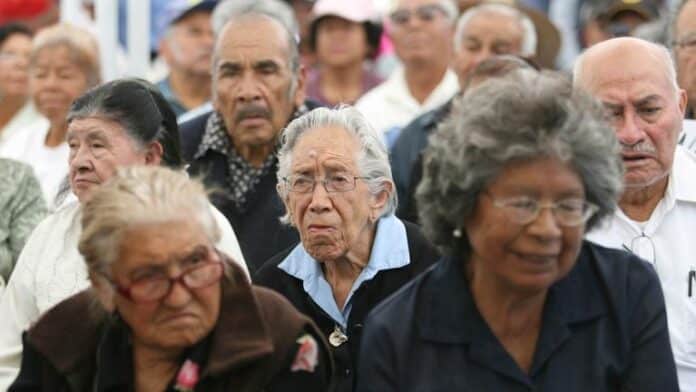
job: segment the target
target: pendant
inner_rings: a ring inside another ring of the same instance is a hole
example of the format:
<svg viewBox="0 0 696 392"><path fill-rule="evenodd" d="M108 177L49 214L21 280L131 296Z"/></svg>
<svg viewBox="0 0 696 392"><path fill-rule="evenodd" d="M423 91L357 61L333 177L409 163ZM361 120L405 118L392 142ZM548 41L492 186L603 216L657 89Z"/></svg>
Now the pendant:
<svg viewBox="0 0 696 392"><path fill-rule="evenodd" d="M334 347L338 347L348 340L348 338L341 330L338 326L335 326L333 331L329 336L329 343Z"/></svg>

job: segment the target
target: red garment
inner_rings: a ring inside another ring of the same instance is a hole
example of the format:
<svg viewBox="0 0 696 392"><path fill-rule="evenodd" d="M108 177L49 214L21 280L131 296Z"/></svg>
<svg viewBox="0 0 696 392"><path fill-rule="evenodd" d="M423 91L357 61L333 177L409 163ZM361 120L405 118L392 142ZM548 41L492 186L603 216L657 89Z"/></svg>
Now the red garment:
<svg viewBox="0 0 696 392"><path fill-rule="evenodd" d="M0 0L0 23L5 23L5 22L17 19L30 18L38 15L48 10L51 4L51 0Z"/></svg>

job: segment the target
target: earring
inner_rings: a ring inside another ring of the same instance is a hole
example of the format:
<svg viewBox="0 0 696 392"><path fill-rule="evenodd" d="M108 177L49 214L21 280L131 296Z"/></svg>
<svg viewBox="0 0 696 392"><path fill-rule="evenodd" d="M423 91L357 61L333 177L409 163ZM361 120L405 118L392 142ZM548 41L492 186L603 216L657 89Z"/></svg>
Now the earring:
<svg viewBox="0 0 696 392"><path fill-rule="evenodd" d="M459 228L455 228L452 233L453 237L457 238L461 238L462 236L462 230Z"/></svg>

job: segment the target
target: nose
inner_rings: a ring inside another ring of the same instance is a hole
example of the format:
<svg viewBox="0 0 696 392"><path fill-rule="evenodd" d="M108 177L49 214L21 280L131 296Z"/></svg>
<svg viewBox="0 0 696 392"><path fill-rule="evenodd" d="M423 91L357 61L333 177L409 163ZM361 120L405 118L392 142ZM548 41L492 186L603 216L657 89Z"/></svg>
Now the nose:
<svg viewBox="0 0 696 392"><path fill-rule="evenodd" d="M478 52L474 53L471 54L473 67L472 68L476 66L483 61L491 57L492 56L492 52L490 48L486 46L483 46Z"/></svg>
<svg viewBox="0 0 696 392"><path fill-rule="evenodd" d="M642 129L641 121L635 112L629 112L624 115L623 118L617 126L617 137L621 143L621 144L631 146L635 145L643 141L645 135Z"/></svg>
<svg viewBox="0 0 696 392"><path fill-rule="evenodd" d="M527 227L528 232L541 240L548 241L560 238L562 234L561 228L556 219L552 208L548 206L541 208L537 216Z"/></svg>
<svg viewBox="0 0 696 392"><path fill-rule="evenodd" d="M81 146L76 148L70 152L69 161L69 166L71 171L79 173L90 171L94 168L91 159L92 155L87 146Z"/></svg>
<svg viewBox="0 0 696 392"><path fill-rule="evenodd" d="M180 308L185 305L189 303L192 297L190 290L183 285L180 281L174 281L167 296L163 299L163 303L168 306L174 308Z"/></svg>
<svg viewBox="0 0 696 392"><path fill-rule="evenodd" d="M331 201L328 193L325 188L323 182L317 181L311 195L312 198L310 202L309 209L312 213L318 214L330 210L331 206Z"/></svg>
<svg viewBox="0 0 696 392"><path fill-rule="evenodd" d="M237 100L241 103L250 103L261 100L261 93L259 87L258 82L251 72L247 72L241 79L239 84L237 94Z"/></svg>

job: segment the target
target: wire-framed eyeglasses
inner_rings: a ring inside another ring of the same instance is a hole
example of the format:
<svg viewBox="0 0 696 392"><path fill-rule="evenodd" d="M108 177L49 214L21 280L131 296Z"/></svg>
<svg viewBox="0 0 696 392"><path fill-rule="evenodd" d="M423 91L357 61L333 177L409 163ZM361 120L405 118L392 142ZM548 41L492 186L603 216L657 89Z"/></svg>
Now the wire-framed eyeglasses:
<svg viewBox="0 0 696 392"><path fill-rule="evenodd" d="M651 237L642 232L641 234L631 239L630 244L622 244L623 249L640 257L651 263L656 267L657 265L656 250L655 245Z"/></svg>
<svg viewBox="0 0 696 392"><path fill-rule="evenodd" d="M595 205L581 198L569 198L551 202L541 202L533 198L521 196L497 198L487 192L482 193L491 198L494 206L502 210L510 221L522 225L526 225L536 220L542 209L550 208L556 221L559 225L567 227L575 227L586 223L599 208Z"/></svg>
<svg viewBox="0 0 696 392"><path fill-rule="evenodd" d="M346 192L355 189L357 179L368 179L368 177L354 176L347 173L334 173L320 180L317 180L315 177L301 174L291 175L283 178L290 192L299 193L309 193L313 192L318 181L319 182L322 184L327 193L331 193Z"/></svg>
<svg viewBox="0 0 696 392"><path fill-rule="evenodd" d="M108 281L114 286L118 293L135 303L146 303L159 301L169 295L175 283L179 283L189 290L200 289L211 285L219 281L224 269L221 261L212 261L207 249L197 249L189 255L185 257L182 264L187 266L176 277L170 277L163 271L153 271L140 278L136 279L128 285L121 285L105 275Z"/></svg>

